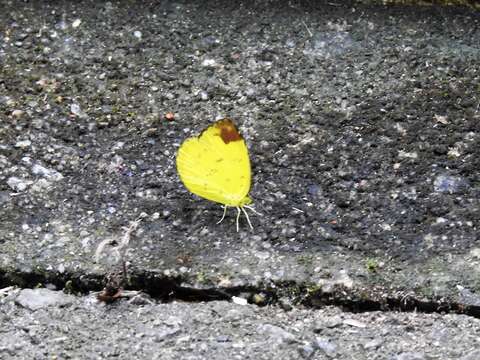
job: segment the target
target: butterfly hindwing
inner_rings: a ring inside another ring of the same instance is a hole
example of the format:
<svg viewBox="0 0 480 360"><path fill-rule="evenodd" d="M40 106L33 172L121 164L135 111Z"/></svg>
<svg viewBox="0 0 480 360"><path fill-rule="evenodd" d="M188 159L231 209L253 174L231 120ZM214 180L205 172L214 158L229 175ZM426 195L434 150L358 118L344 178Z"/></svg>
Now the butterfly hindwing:
<svg viewBox="0 0 480 360"><path fill-rule="evenodd" d="M200 136L187 139L179 149L177 157L177 169L182 181L191 192L209 200L230 206L241 206L249 192L251 183L251 172L249 156L245 141L241 136L232 121L227 118L216 122L205 130Z"/></svg>

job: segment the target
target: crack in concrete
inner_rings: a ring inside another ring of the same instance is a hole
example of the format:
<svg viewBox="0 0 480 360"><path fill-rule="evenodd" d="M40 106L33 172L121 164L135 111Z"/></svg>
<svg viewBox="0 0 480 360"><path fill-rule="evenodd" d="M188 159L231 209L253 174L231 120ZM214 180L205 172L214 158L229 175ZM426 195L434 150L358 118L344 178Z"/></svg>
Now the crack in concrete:
<svg viewBox="0 0 480 360"><path fill-rule="evenodd" d="M183 278L162 276L145 272L130 275L126 290L142 291L155 299L165 302L176 300L191 302L200 302L220 300L230 301L235 296L247 297L248 302L260 306L281 304L283 298L290 298L293 305L299 305L314 309L329 306L338 306L345 312L359 313L375 311L381 311L386 312L393 311L446 314L450 313L467 315L476 318L480 318L480 306L463 304L455 302L416 299L412 296L372 298L364 295L360 296L353 291L338 287L331 292L324 292L320 290L312 290L307 285L290 282L279 283L273 286L242 286L227 288L217 287L201 288L182 286ZM6 271L0 269L0 289L9 286L17 286L21 288L33 288L48 284L73 294L84 295L93 291L99 291L104 288L106 281L105 276L92 274L83 274L36 272ZM256 301L256 294L262 294L263 301Z"/></svg>

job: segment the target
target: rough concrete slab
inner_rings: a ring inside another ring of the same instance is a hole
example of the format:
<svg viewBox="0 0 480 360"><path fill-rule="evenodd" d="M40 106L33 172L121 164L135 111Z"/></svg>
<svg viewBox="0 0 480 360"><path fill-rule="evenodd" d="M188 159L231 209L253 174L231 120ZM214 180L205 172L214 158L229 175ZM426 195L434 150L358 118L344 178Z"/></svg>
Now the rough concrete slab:
<svg viewBox="0 0 480 360"><path fill-rule="evenodd" d="M122 300L112 305L104 306L91 296L78 298L66 307L51 306L32 311L15 304L15 291L11 291L8 296L0 300L0 319L2 324L0 342L0 359L64 359L68 358L83 359L286 359L378 359L401 360L453 359L472 360L479 357L480 320L464 315L453 315L387 312L375 312L359 314L346 313L335 307L326 307L320 310L296 309L286 312L274 307L243 306L223 301L204 303L186 303L178 302L159 304L144 298L143 304Z"/></svg>
<svg viewBox="0 0 480 360"><path fill-rule="evenodd" d="M51 3L2 1L0 44L0 284L30 286L48 282L78 290L99 289L105 276L121 269L118 253L126 260L131 287L169 294L177 285L257 293L264 289L265 302L282 298L306 299L312 304L333 301L398 306L411 303L413 307L478 310L480 248L477 241L480 212L479 14L468 9L366 6L361 4L316 2L156 2L146 3L60 2ZM233 214L216 226L223 210L186 192L175 173L174 157L180 143L218 118L229 116L238 122L250 148L254 179L251 195L263 216L254 217L253 232L242 222L242 230L236 234ZM103 249L97 262L94 255L102 243ZM123 240L128 240L128 248L118 249ZM174 121L164 116L173 111Z"/></svg>

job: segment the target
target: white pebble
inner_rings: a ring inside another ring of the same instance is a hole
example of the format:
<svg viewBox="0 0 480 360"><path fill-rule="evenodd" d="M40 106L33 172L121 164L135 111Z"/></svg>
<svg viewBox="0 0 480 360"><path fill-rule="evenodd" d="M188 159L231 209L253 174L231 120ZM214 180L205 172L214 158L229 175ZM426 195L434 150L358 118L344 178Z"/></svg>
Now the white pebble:
<svg viewBox="0 0 480 360"><path fill-rule="evenodd" d="M76 28L80 26L81 22L82 22L81 19L77 19L75 20L74 20L72 24L72 28Z"/></svg>
<svg viewBox="0 0 480 360"><path fill-rule="evenodd" d="M25 111L17 109L12 111L11 115L16 118L19 118L23 116L24 112Z"/></svg>
<svg viewBox="0 0 480 360"><path fill-rule="evenodd" d="M402 150L398 151L398 157L402 159L408 158L413 159L417 159L418 157L418 153L416 152L406 152Z"/></svg>
<svg viewBox="0 0 480 360"><path fill-rule="evenodd" d="M31 145L31 141L29 140L21 140L23 141L18 141L15 145L15 147L24 149L30 146Z"/></svg>
<svg viewBox="0 0 480 360"><path fill-rule="evenodd" d="M71 113L81 118L87 118L87 114L83 111L78 103L72 103L70 107L70 109Z"/></svg>
<svg viewBox="0 0 480 360"><path fill-rule="evenodd" d="M213 59L205 59L204 61L203 59L202 66L211 67L216 66L217 64L215 60Z"/></svg>
<svg viewBox="0 0 480 360"><path fill-rule="evenodd" d="M206 91L202 91L201 90L200 95L201 100L205 101L208 100L209 97L207 92Z"/></svg>
<svg viewBox="0 0 480 360"><path fill-rule="evenodd" d="M344 321L343 319L343 324L348 325L354 327L361 328L365 328L367 325L365 323L358 321L354 319L345 319Z"/></svg>
<svg viewBox="0 0 480 360"><path fill-rule="evenodd" d="M63 175L57 171L52 169L49 169L38 164L34 164L32 167L32 173L36 175L39 175L51 180L56 181L63 179Z"/></svg>
<svg viewBox="0 0 480 360"><path fill-rule="evenodd" d="M10 177L7 181L7 185L14 190L17 191L21 192L26 190L26 189L31 182L21 178L15 177Z"/></svg>
<svg viewBox="0 0 480 360"><path fill-rule="evenodd" d="M73 103L72 105L71 103L70 109L71 113L75 114L73 115L78 115L78 117L81 113L81 109L79 105L75 103Z"/></svg>
<svg viewBox="0 0 480 360"><path fill-rule="evenodd" d="M245 299L240 297L233 296L232 299L233 303L237 304L238 305L247 305L248 303L249 302Z"/></svg>

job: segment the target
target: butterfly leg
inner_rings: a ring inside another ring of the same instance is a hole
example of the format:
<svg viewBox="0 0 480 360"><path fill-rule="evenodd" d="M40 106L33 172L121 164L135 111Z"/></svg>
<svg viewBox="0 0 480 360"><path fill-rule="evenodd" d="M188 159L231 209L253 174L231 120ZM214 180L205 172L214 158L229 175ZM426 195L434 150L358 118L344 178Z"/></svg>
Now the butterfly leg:
<svg viewBox="0 0 480 360"><path fill-rule="evenodd" d="M224 220L224 219L226 215L227 210L227 206L225 205L223 206L224 210L223 215L221 219L216 223L219 224Z"/></svg>
<svg viewBox="0 0 480 360"><path fill-rule="evenodd" d="M241 212L240 207L236 207L237 210L236 225L237 232L239 232L239 220Z"/></svg>
<svg viewBox="0 0 480 360"><path fill-rule="evenodd" d="M242 211L245 215L248 223L251 229L253 230L253 227L249 218L249 216L247 212L243 206L241 208Z"/></svg>
<svg viewBox="0 0 480 360"><path fill-rule="evenodd" d="M256 211L253 207L246 205L243 206L243 207L248 209L250 210L254 213L261 216L264 215Z"/></svg>

